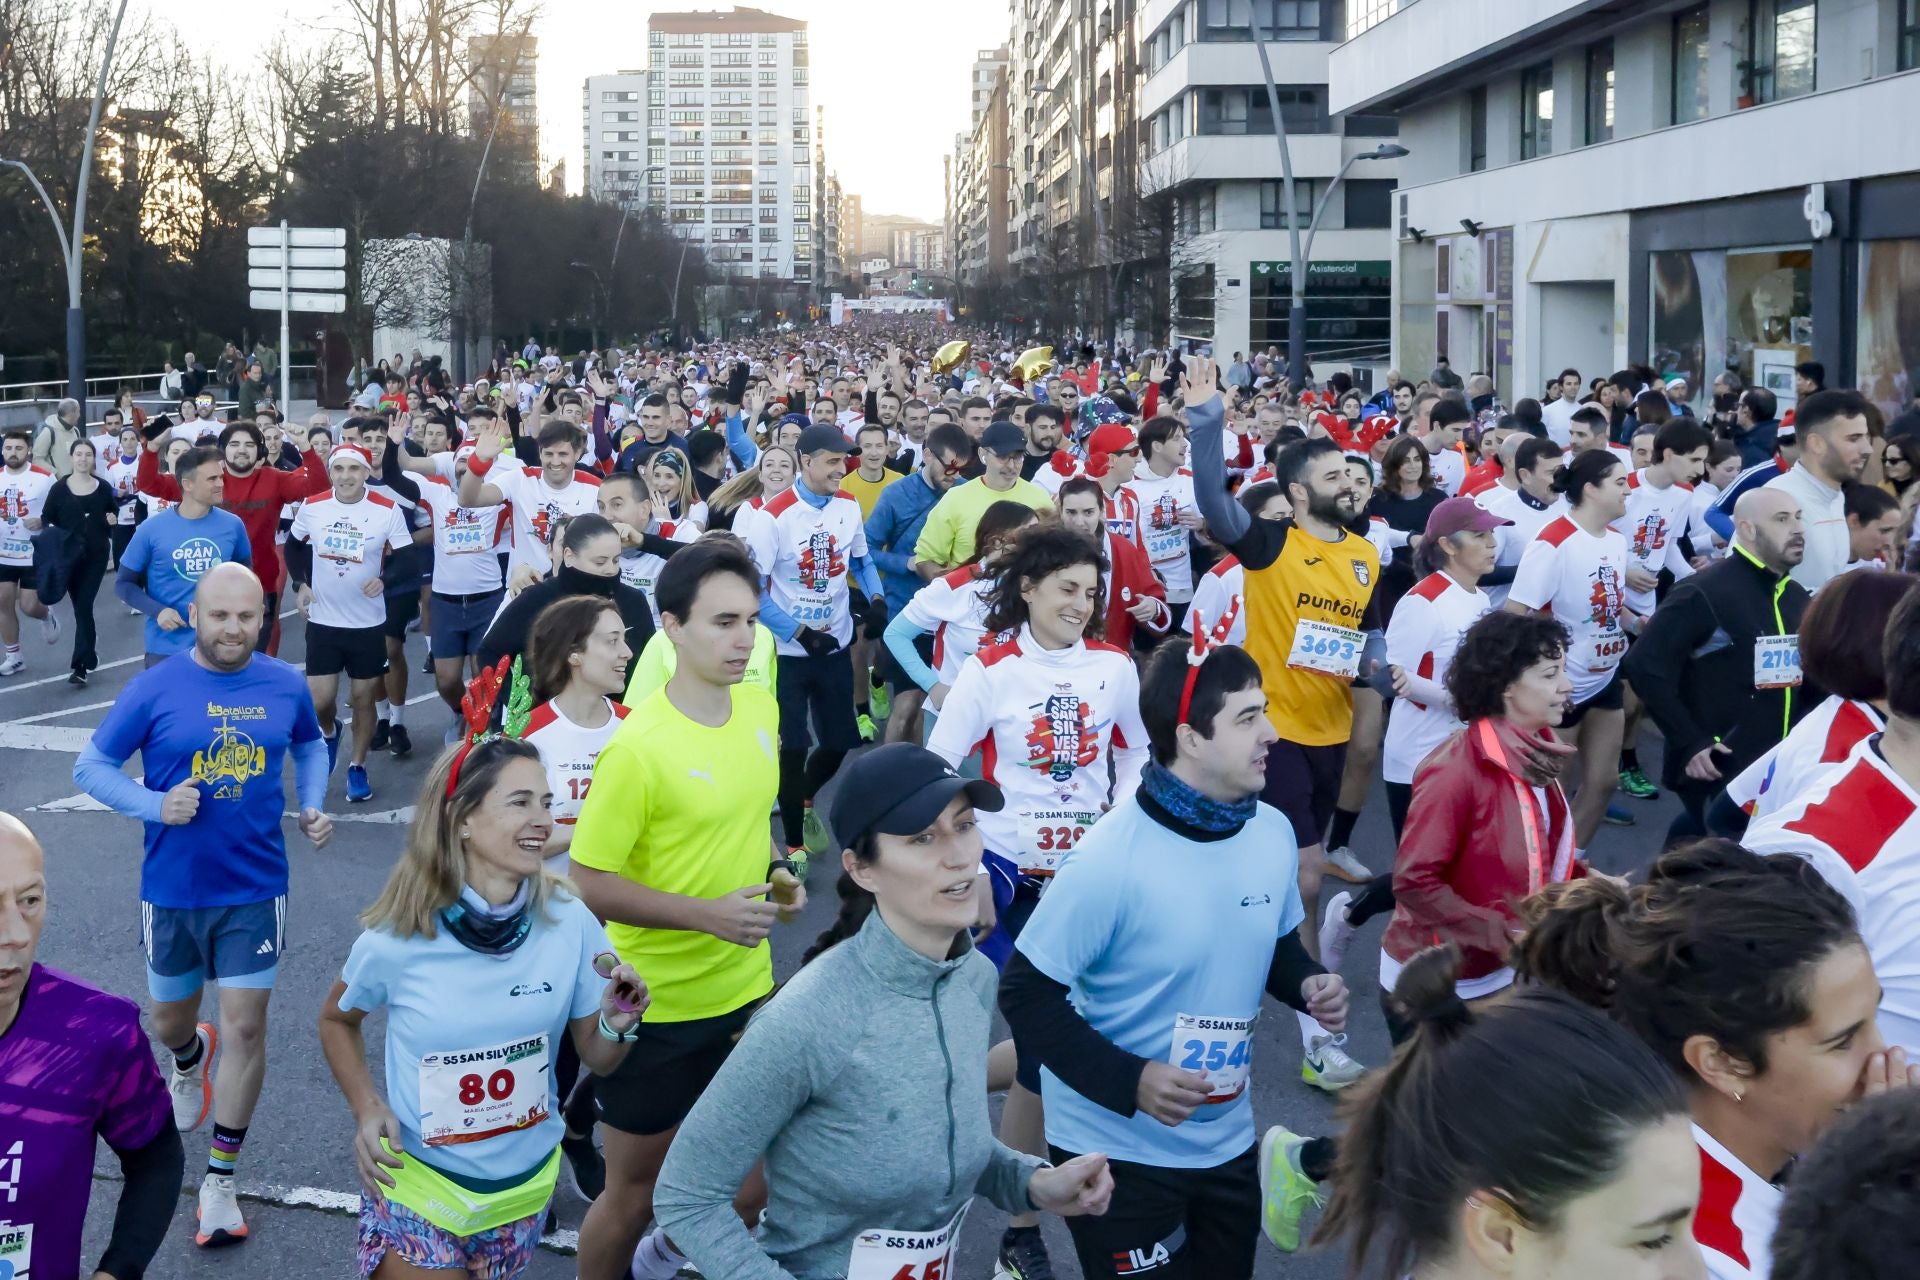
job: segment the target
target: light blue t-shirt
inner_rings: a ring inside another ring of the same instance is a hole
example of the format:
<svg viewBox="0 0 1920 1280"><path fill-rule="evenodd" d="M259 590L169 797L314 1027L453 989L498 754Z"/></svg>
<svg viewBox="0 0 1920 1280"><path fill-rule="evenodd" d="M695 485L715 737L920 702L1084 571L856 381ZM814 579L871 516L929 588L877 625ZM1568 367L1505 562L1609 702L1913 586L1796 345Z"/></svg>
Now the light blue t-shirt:
<svg viewBox="0 0 1920 1280"><path fill-rule="evenodd" d="M1130 796L1099 821L1065 860L1020 935L1016 946L1042 974L1071 988L1075 1006L1095 1030L1126 1052L1208 1074L1227 1093L1171 1129L1141 1111L1125 1118L1080 1096L1043 1067L1042 1086L1048 1142L1075 1153L1102 1152L1116 1159L1169 1168L1210 1168L1242 1155L1256 1141L1248 1077L1253 1035L1277 938L1301 925L1304 915L1297 887L1297 846L1288 820L1264 803L1238 834L1217 842L1193 842L1161 826Z"/></svg>
<svg viewBox="0 0 1920 1280"><path fill-rule="evenodd" d="M512 952L494 956L469 949L440 927L433 938L398 938L384 930L367 930L358 937L343 968L341 1010L387 1010L385 1057L387 1102L402 1126L404 1151L455 1177L494 1181L520 1178L546 1160L565 1134L553 1069L570 1020L596 1013L606 983L592 968L596 954L613 950L601 925L578 899L555 894L523 943ZM546 1113L529 1126L525 1120L540 1107Z"/></svg>
<svg viewBox="0 0 1920 1280"><path fill-rule="evenodd" d="M143 576L146 592L164 608L173 608L183 620L187 619L199 580L216 565L229 561L252 566L250 542L242 521L232 513L216 508L191 521L172 508L140 523L119 561L121 569ZM178 654L192 649L196 632L188 625L168 633L150 616L145 623L144 652L154 654ZM270 627L273 621L267 618L262 625Z"/></svg>

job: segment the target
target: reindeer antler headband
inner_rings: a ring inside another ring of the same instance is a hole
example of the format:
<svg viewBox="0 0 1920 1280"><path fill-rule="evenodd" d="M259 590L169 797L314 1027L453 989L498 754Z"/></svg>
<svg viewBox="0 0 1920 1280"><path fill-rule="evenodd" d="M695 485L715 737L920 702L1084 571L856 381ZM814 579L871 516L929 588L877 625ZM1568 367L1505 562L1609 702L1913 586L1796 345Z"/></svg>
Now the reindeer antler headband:
<svg viewBox="0 0 1920 1280"><path fill-rule="evenodd" d="M1234 595L1212 626L1206 628L1197 612L1190 613L1194 623L1192 646L1187 656L1188 667L1185 677L1175 726L1189 723L1190 706L1200 669L1212 652L1226 643L1240 612L1242 597Z"/></svg>

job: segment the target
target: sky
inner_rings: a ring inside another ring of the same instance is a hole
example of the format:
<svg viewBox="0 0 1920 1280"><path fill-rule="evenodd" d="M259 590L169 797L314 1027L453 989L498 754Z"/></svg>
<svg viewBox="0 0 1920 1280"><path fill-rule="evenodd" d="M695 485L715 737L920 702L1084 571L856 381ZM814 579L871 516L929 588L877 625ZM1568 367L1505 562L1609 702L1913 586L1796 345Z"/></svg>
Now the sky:
<svg viewBox="0 0 1920 1280"><path fill-rule="evenodd" d="M812 63L812 103L825 108L827 167L838 175L844 189L860 196L864 212L904 214L940 223L944 206L942 157L953 148L955 134L970 128L971 65L977 52L1004 42L1010 17L1006 0L950 0L925 8L892 0L761 0L750 6L808 22ZM733 0L698 0L677 4L623 4L597 0L543 0L537 81L543 157L567 160L570 190L580 185L581 93L586 76L645 67L647 18L651 12L734 8ZM246 7L252 31L282 29L323 41L325 28L340 24L339 7L324 0L252 0ZM231 0L135 0L154 17L182 30L217 31L231 28ZM237 59L255 46L245 40L216 44L213 57Z"/></svg>

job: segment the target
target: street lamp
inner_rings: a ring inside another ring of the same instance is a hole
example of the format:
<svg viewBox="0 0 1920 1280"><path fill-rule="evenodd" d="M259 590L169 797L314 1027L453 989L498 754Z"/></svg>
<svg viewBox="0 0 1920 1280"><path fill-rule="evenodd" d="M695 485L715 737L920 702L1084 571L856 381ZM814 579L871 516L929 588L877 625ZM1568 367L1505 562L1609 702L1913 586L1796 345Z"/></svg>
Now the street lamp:
<svg viewBox="0 0 1920 1280"><path fill-rule="evenodd" d="M1288 377L1295 390L1306 386L1307 364L1305 345L1306 310L1305 297L1306 269L1314 232L1332 194L1354 163L1361 160L1380 160L1407 156L1408 149L1397 144L1381 144L1370 153L1348 157L1312 212L1304 247L1296 215L1295 184L1284 117L1267 47L1268 36L1276 34L1261 25L1256 16L1252 31L1264 77L1269 107L1281 163L1284 201L1290 238L1291 261L1288 336Z"/></svg>

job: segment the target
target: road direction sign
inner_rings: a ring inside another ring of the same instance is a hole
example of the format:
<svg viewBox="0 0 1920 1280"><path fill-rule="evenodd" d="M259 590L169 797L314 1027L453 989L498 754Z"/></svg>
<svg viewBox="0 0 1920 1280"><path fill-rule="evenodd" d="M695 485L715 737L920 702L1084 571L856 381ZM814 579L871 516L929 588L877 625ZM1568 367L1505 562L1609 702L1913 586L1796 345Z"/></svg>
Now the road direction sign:
<svg viewBox="0 0 1920 1280"><path fill-rule="evenodd" d="M322 291L344 291L347 287L345 270L296 269L286 272L276 269L253 268L249 271L248 280L250 288L279 290L283 287L283 275L287 277L284 286L293 290Z"/></svg>
<svg viewBox="0 0 1920 1280"><path fill-rule="evenodd" d="M250 306L255 309L274 311L282 310L283 298L287 310L293 312L326 313L343 313L346 309L345 295L328 293L305 293L295 292L283 295L280 291L257 291L250 292Z"/></svg>
<svg viewBox="0 0 1920 1280"><path fill-rule="evenodd" d="M277 269L285 265L297 268L326 269L344 269L347 264L346 249L255 247L249 250L248 263L249 267Z"/></svg>
<svg viewBox="0 0 1920 1280"><path fill-rule="evenodd" d="M317 228L270 226L266 227L252 227L248 229L248 245L254 247L343 248L347 245L345 228Z"/></svg>

